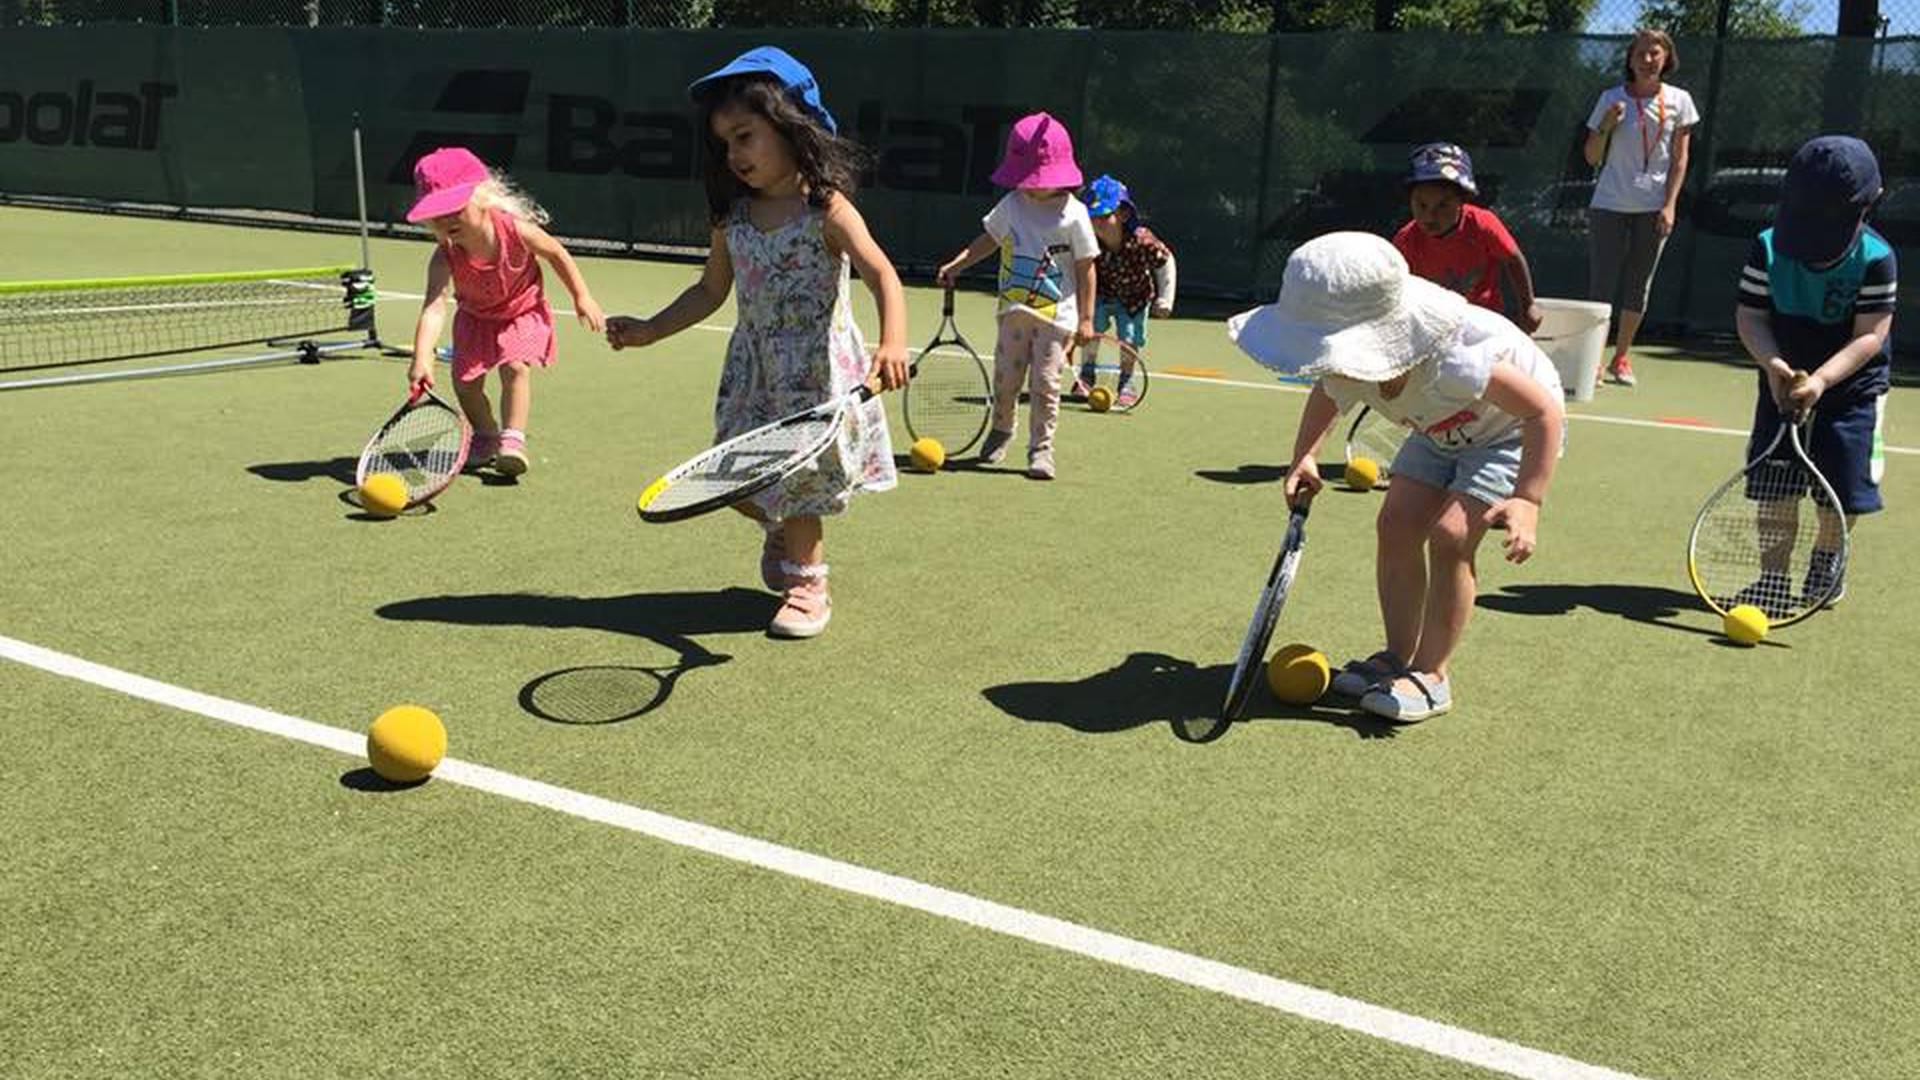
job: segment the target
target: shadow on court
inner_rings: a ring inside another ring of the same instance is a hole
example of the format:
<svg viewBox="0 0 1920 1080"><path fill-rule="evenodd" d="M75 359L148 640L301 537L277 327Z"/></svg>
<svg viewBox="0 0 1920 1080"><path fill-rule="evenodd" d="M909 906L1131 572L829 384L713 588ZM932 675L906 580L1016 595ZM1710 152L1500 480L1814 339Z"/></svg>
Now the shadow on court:
<svg viewBox="0 0 1920 1080"><path fill-rule="evenodd" d="M1148 724L1167 723L1184 741L1205 742L1226 733L1218 718L1231 673L1231 664L1201 665L1161 653L1135 652L1112 668L1074 681L1010 683L987 688L981 693L996 708L1023 721L1058 724L1089 735L1126 731ZM1361 738L1391 738L1399 727L1357 711L1323 705L1297 707L1280 704L1262 689L1256 691L1240 724L1272 720L1317 722L1350 729Z"/></svg>
<svg viewBox="0 0 1920 1080"><path fill-rule="evenodd" d="M640 593L601 597L582 597L529 593L494 593L429 597L394 602L375 609L379 617L399 621L432 621L463 625L594 629L649 639L686 658L708 653L690 637L704 634L763 633L781 603L776 595L738 587L706 592Z"/></svg>
<svg viewBox="0 0 1920 1080"><path fill-rule="evenodd" d="M262 463L247 466L246 471L267 480L282 482L302 482L318 479L331 479L350 487L355 483L358 457L335 457L334 458L284 462Z"/></svg>
<svg viewBox="0 0 1920 1080"><path fill-rule="evenodd" d="M339 778L340 785L351 790L369 793L386 793L410 790L426 784L431 777L405 783L386 780L368 765L345 771Z"/></svg>
<svg viewBox="0 0 1920 1080"><path fill-rule="evenodd" d="M1659 586L1615 584L1534 584L1505 586L1497 593L1482 593L1475 602L1478 607L1509 614L1559 616L1584 608L1651 626L1708 637L1716 644L1742 648L1711 627L1690 625L1674 620L1683 613L1701 613L1704 607L1696 594ZM1760 643L1770 647L1790 647L1770 639Z"/></svg>
<svg viewBox="0 0 1920 1080"><path fill-rule="evenodd" d="M539 719L565 725L594 726L623 722L651 713L667 701L681 675L698 667L716 666L731 659L696 647L697 652L683 655L672 665L592 665L564 668L538 676L522 686L517 699L523 711Z"/></svg>
<svg viewBox="0 0 1920 1080"><path fill-rule="evenodd" d="M1231 485L1249 485L1282 482L1291 466L1287 463L1262 465L1248 463L1231 470L1219 469L1197 469L1193 474L1204 480ZM1371 493L1347 488L1341 482L1346 465L1345 461L1319 461L1318 467L1327 492L1346 495L1363 495Z"/></svg>

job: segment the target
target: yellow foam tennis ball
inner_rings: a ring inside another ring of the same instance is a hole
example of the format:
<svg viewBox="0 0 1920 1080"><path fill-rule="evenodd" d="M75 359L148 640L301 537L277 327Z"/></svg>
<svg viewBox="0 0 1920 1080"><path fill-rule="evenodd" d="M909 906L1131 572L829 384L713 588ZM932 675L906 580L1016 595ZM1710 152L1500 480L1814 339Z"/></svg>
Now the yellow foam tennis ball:
<svg viewBox="0 0 1920 1080"><path fill-rule="evenodd" d="M922 437L914 442L910 449L910 459L915 468L925 472L933 472L938 470L944 465L946 454L943 446L938 440L931 437Z"/></svg>
<svg viewBox="0 0 1920 1080"><path fill-rule="evenodd" d="M1726 613L1723 620L1723 627L1726 637L1741 645L1755 645L1766 637L1771 623L1766 615L1758 606L1742 604L1735 607Z"/></svg>
<svg viewBox="0 0 1920 1080"><path fill-rule="evenodd" d="M1088 393L1086 398L1088 406L1092 411L1104 413L1110 409L1114 401L1114 397L1112 391L1105 387L1095 387Z"/></svg>
<svg viewBox="0 0 1920 1080"><path fill-rule="evenodd" d="M1365 457L1357 457L1346 464L1344 472L1345 483L1351 489L1357 491L1368 491L1377 486L1380 474L1380 466L1375 460Z"/></svg>
<svg viewBox="0 0 1920 1080"><path fill-rule="evenodd" d="M369 475L359 487L360 502L367 512L376 516L389 517L399 514L406 506L409 500L407 485L398 474L383 472Z"/></svg>
<svg viewBox="0 0 1920 1080"><path fill-rule="evenodd" d="M1277 651L1267 665L1267 681L1276 698L1285 704L1296 705L1312 704L1325 694L1330 684L1331 675L1328 661L1324 654L1306 644L1290 644Z"/></svg>
<svg viewBox="0 0 1920 1080"><path fill-rule="evenodd" d="M447 736L440 718L430 710L416 705L400 705L389 709L375 719L368 731L367 752L372 768L383 778L394 783L410 783L425 779L440 762L447 748Z"/></svg>

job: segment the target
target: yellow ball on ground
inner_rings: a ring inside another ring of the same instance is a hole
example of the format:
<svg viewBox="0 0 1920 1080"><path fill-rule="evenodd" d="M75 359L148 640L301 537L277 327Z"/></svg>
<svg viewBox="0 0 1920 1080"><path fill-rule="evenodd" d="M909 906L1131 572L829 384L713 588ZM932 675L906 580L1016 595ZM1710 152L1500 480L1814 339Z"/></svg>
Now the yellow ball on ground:
<svg viewBox="0 0 1920 1080"><path fill-rule="evenodd" d="M1324 695L1329 687L1331 675L1328 659L1319 651L1305 644L1290 644L1277 651L1267 665L1267 678L1269 686L1276 698L1283 703L1293 705L1310 705Z"/></svg>
<svg viewBox="0 0 1920 1080"><path fill-rule="evenodd" d="M914 467L920 471L929 472L937 471L944 465L946 454L943 446L938 440L931 437L922 437L914 442L910 449L910 459Z"/></svg>
<svg viewBox="0 0 1920 1080"><path fill-rule="evenodd" d="M1766 638L1771 622L1761 609L1753 605L1738 605L1726 613L1723 620L1723 627L1726 637L1741 645L1754 645Z"/></svg>
<svg viewBox="0 0 1920 1080"><path fill-rule="evenodd" d="M1108 411L1112 406L1114 399L1112 391L1105 387L1096 387L1088 392L1086 400L1089 408L1093 411L1102 413Z"/></svg>
<svg viewBox="0 0 1920 1080"><path fill-rule="evenodd" d="M1346 464L1344 472L1345 483L1351 489L1357 491L1369 491L1378 485L1380 474L1380 465L1374 460L1367 457L1357 457Z"/></svg>
<svg viewBox="0 0 1920 1080"><path fill-rule="evenodd" d="M409 500L407 485L398 474L383 472L369 475L358 488L361 504L367 512L376 516L389 517L399 514L406 506Z"/></svg>
<svg viewBox="0 0 1920 1080"><path fill-rule="evenodd" d="M376 773L391 783L412 783L426 778L443 758L447 747L447 737L443 724L437 715L426 708L414 705L400 705L389 709L376 718L368 731L367 752L371 764Z"/></svg>

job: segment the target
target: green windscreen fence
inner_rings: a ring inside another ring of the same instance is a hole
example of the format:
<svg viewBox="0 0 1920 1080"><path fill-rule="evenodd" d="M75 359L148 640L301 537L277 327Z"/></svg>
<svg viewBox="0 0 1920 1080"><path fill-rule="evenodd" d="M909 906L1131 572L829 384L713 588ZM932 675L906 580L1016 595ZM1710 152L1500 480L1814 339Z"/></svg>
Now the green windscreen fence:
<svg viewBox="0 0 1920 1080"><path fill-rule="evenodd" d="M1407 217L1400 176L1412 144L1441 138L1463 143L1473 154L1484 198L1523 243L1543 295L1582 296L1587 290L1585 214L1592 173L1579 158L1580 129L1598 93L1618 79L1623 43L1616 37L1314 34L1280 36L1076 31L454 31L110 26L0 29L0 191L208 208L254 208L350 219L357 214L350 135L356 113L364 131L371 217L399 221L411 196L410 162L435 145L464 144L509 171L553 212L559 234L652 244L705 245L708 231L698 175L700 138L683 87L744 48L774 40L812 65L842 126L877 154L858 204L889 253L912 278L969 240L996 194L988 179L1013 118L1044 108L1070 125L1084 170L1118 174L1180 258L1183 292L1270 298L1287 254L1302 240L1337 227L1389 231ZM1859 41L1822 38L1772 42L1681 40L1675 84L1690 90L1702 110L1682 217L1662 264L1650 319L1700 330L1726 330L1739 266L1753 233L1769 221L1781 166L1799 141L1826 130L1859 133L1879 150L1890 189L1876 222L1906 257L1920 247L1920 38Z"/></svg>

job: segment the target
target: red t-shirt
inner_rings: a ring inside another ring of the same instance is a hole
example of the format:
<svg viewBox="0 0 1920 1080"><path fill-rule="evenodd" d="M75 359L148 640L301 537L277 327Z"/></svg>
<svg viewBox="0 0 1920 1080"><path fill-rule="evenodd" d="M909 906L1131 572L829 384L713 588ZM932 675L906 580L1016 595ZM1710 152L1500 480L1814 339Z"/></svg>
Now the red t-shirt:
<svg viewBox="0 0 1920 1080"><path fill-rule="evenodd" d="M1391 240L1405 257L1413 273L1464 295L1471 303L1497 311L1504 311L1500 265L1520 255L1518 246L1499 218L1491 211L1471 204L1463 206L1460 224L1444 237L1432 237L1411 220Z"/></svg>

